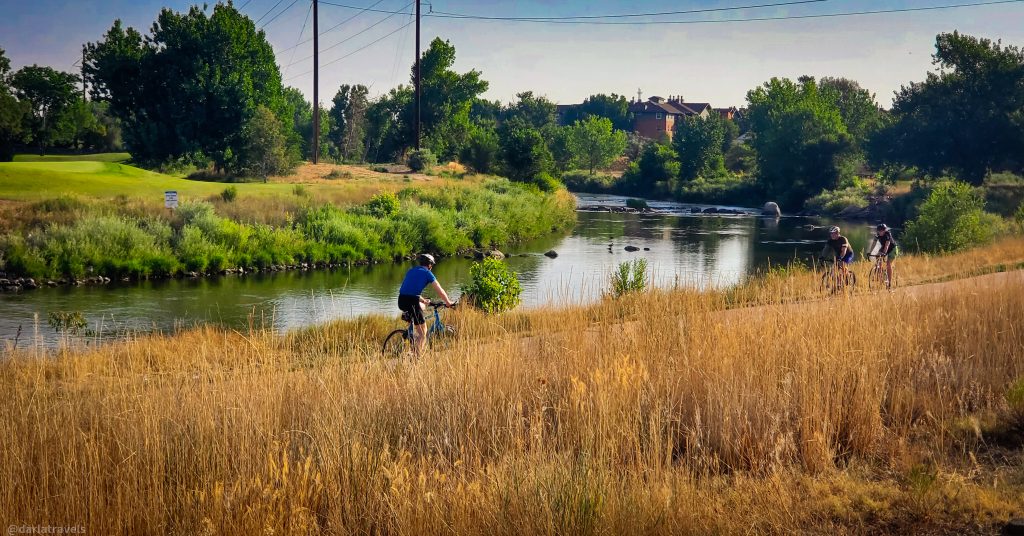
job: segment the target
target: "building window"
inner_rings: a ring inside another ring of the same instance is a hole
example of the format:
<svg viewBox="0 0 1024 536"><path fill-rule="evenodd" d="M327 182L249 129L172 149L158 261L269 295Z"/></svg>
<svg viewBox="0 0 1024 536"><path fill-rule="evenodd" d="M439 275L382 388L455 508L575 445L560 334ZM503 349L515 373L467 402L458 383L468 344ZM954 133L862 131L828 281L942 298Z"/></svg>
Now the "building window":
<svg viewBox="0 0 1024 536"><path fill-rule="evenodd" d="M663 118L662 113L658 112L660 113L656 113L656 118L657 120L661 120Z"/></svg>

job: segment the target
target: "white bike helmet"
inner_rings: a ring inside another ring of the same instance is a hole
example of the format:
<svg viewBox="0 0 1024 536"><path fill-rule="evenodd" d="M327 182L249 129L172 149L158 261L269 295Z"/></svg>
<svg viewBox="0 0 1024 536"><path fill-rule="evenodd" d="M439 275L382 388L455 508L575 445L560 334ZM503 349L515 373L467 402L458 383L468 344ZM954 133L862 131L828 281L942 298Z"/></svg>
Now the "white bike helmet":
<svg viewBox="0 0 1024 536"><path fill-rule="evenodd" d="M425 264L435 265L436 263L434 256L425 253L418 256L418 261L420 265L427 265Z"/></svg>
<svg viewBox="0 0 1024 536"><path fill-rule="evenodd" d="M833 226L829 228L829 233L838 233L840 232L840 228L837 226Z"/></svg>

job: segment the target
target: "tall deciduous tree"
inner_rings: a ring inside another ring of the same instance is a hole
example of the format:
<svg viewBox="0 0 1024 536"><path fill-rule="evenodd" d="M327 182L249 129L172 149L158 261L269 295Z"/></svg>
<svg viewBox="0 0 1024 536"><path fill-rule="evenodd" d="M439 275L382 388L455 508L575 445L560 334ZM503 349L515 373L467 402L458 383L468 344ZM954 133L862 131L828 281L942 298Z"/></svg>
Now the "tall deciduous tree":
<svg viewBox="0 0 1024 536"><path fill-rule="evenodd" d="M457 157L470 131L469 112L478 96L487 90L489 83L481 79L481 72L473 70L460 74L453 70L456 50L449 41L435 38L423 55L421 61L421 124L425 144L440 158L446 160ZM414 105L410 102L403 111L402 123L411 127L414 123ZM410 135L406 147L414 145ZM415 64L412 68L412 80L415 80ZM412 134L411 128L407 133Z"/></svg>
<svg viewBox="0 0 1024 536"><path fill-rule="evenodd" d="M244 162L239 171L257 176L265 180L269 175L282 173L287 171L289 164L286 152L285 138L281 123L272 111L264 106L259 106L252 117L248 120L241 133L240 162Z"/></svg>
<svg viewBox="0 0 1024 536"><path fill-rule="evenodd" d="M622 155L626 147L626 136L622 131L614 130L612 121L604 117L592 116L584 120L575 122L569 130L569 143L575 164L590 171L593 175L596 168L607 166L616 158Z"/></svg>
<svg viewBox="0 0 1024 536"><path fill-rule="evenodd" d="M748 92L747 97L749 105L748 117L753 135L752 144L758 155L759 181L768 194L788 204L801 204L809 197L827 188L835 188L851 171L852 144L835 101L822 94L813 78L804 77L797 81L775 78Z"/></svg>
<svg viewBox="0 0 1024 536"><path fill-rule="evenodd" d="M722 149L725 132L724 121L716 113L704 118L697 116L688 117L676 123L673 139L673 145L680 162L680 178L685 181L690 181L700 177L710 178L724 173L724 161Z"/></svg>
<svg viewBox="0 0 1024 536"><path fill-rule="evenodd" d="M882 126L882 110L878 105L874 94L860 86L858 82L845 78L824 77L819 82L820 91L836 103L851 140L858 149L862 148L867 139Z"/></svg>
<svg viewBox="0 0 1024 536"><path fill-rule="evenodd" d="M84 150L89 141L103 140L105 133L105 129L98 119L89 103L79 98L74 100L71 104L67 106L57 118L55 130L57 134L53 140L66 144L79 151Z"/></svg>
<svg viewBox="0 0 1024 536"><path fill-rule="evenodd" d="M34 65L24 67L11 76L11 84L19 100L28 103L31 115L30 128L33 143L38 147L41 155L45 153L46 147L59 138L57 119L64 110L73 103L76 97L76 84L79 79L76 75L55 70L51 68Z"/></svg>
<svg viewBox="0 0 1024 536"><path fill-rule="evenodd" d="M10 63L3 49L0 49L0 162L13 160L15 145L24 141L26 133L24 126L26 116L28 112L28 104L20 101L12 95L9 82L10 74Z"/></svg>
<svg viewBox="0 0 1024 536"><path fill-rule="evenodd" d="M926 81L902 87L896 96L892 110L894 121L881 135L882 139L873 143L876 159L917 167L933 175L954 174L975 185L981 184L989 170L1024 171L1024 49L954 32L937 36L934 60L939 67L938 73L928 73Z"/></svg>
<svg viewBox="0 0 1024 536"><path fill-rule="evenodd" d="M571 124L578 120L582 120L594 116L607 118L612 122L613 128L625 131L631 130L632 122L628 113L628 103L626 97L613 93L611 95L599 94L592 95L585 99L582 104L569 109L564 119L566 124Z"/></svg>
<svg viewBox="0 0 1024 536"><path fill-rule="evenodd" d="M530 182L536 179L541 173L549 173L552 167L552 156L541 133L523 120L513 120L505 123L501 130L501 139L502 155L505 166L505 173L510 179L523 182Z"/></svg>
<svg viewBox="0 0 1024 536"><path fill-rule="evenodd" d="M283 123L282 128L291 129L291 118L282 95L281 77L272 48L254 22L229 4L217 3L209 14L202 7L194 6L186 14L163 9L146 37L116 21L101 41L88 44L85 70L95 97L109 101L113 113L122 120L127 144L134 157L144 161L161 161L203 154L212 160L216 168L231 171L245 167L246 163L237 160L244 142L240 133L260 105L270 108Z"/></svg>
<svg viewBox="0 0 1024 536"><path fill-rule="evenodd" d="M363 156L366 133L366 120L368 103L368 88L362 84L352 85L345 84L340 87L333 100L333 105L330 111L331 121L330 137L342 157L347 160L361 160Z"/></svg>
<svg viewBox="0 0 1024 536"><path fill-rule="evenodd" d="M517 101L509 105L505 111L506 121L518 120L528 125L532 128L539 130L556 123L556 105L544 96L536 95L531 91L517 93Z"/></svg>

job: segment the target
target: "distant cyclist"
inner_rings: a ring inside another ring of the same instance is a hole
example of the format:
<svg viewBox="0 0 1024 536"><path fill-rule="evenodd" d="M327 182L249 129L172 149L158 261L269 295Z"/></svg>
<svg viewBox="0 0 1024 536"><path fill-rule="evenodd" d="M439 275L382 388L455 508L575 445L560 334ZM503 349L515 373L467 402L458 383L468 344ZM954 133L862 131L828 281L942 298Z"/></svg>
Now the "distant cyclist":
<svg viewBox="0 0 1024 536"><path fill-rule="evenodd" d="M840 228L836 226L832 226L829 230L829 238L821 253L821 257L825 259L830 249L844 276L848 275L848 265L852 263L854 259L854 252L847 238L840 234Z"/></svg>
<svg viewBox="0 0 1024 536"><path fill-rule="evenodd" d="M876 226L876 235L873 239L868 251L874 251L876 242L878 245L878 255L886 258L886 269L887 277L886 281L892 281L893 267L893 262L899 254L899 250L898 245L893 236L890 228L885 224L880 224Z"/></svg>
<svg viewBox="0 0 1024 536"><path fill-rule="evenodd" d="M426 323L423 311L423 305L431 302L420 294L429 284L441 298L447 306L452 306L453 303L432 272L436 260L431 254L421 254L418 258L418 265L407 272L399 291L398 308L409 315L414 326L414 335L413 348L415 357L420 355L426 342Z"/></svg>

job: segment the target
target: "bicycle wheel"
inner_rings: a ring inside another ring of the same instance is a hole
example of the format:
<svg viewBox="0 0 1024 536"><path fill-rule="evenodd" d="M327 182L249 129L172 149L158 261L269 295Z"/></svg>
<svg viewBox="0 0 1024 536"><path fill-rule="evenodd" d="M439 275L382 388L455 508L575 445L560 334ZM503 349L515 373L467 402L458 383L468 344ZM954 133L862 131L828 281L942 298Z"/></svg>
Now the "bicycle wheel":
<svg viewBox="0 0 1024 536"><path fill-rule="evenodd" d="M885 284L883 272L881 271L879 266L876 263L869 272L868 277L868 286L870 290L877 290L884 288Z"/></svg>
<svg viewBox="0 0 1024 536"><path fill-rule="evenodd" d="M456 328L446 325L439 331L433 332L428 339L428 343L432 349L439 348L447 348L451 346L457 333Z"/></svg>
<svg viewBox="0 0 1024 536"><path fill-rule="evenodd" d="M404 356L406 352L411 349L411 345L409 339L408 331L403 329L396 329L386 337L382 346L382 355L386 358L400 358Z"/></svg>

